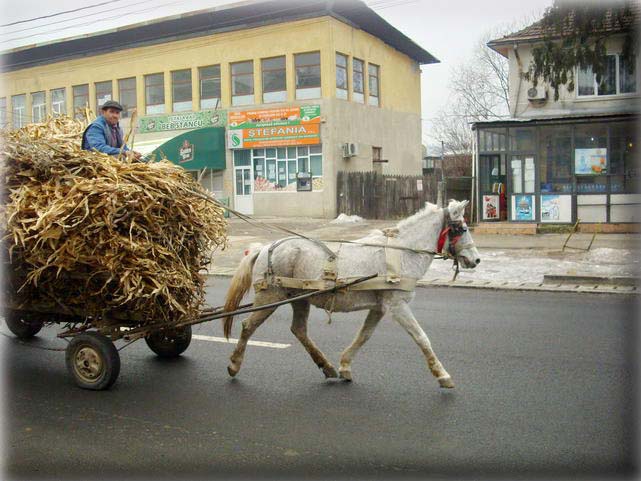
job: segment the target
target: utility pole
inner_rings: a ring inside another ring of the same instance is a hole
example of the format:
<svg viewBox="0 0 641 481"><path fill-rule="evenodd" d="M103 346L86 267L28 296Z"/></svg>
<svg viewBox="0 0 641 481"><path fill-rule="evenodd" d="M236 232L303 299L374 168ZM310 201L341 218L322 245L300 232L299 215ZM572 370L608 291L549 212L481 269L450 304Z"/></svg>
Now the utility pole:
<svg viewBox="0 0 641 481"><path fill-rule="evenodd" d="M445 185L443 173L444 153L444 141L441 140L441 146L440 169L440 180L437 184L437 205L440 207L444 207L444 195Z"/></svg>

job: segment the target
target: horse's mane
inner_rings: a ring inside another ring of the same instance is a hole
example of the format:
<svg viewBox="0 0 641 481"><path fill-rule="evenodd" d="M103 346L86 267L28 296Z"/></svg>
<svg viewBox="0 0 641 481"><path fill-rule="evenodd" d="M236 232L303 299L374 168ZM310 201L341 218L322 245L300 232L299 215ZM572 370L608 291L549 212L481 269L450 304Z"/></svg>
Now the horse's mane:
<svg viewBox="0 0 641 481"><path fill-rule="evenodd" d="M441 209L437 205L427 202L424 208L420 210L415 214L407 218L402 220L398 223L396 227L401 231L411 227L418 222L423 223L429 218L438 213Z"/></svg>

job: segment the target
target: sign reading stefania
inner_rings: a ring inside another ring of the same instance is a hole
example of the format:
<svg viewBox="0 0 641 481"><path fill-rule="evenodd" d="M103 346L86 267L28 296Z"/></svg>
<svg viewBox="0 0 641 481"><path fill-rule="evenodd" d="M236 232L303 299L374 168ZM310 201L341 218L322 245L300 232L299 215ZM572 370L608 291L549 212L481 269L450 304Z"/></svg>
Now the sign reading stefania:
<svg viewBox="0 0 641 481"><path fill-rule="evenodd" d="M228 119L228 148L234 149L320 144L320 105L308 105L307 106L237 112L229 112Z"/></svg>
<svg viewBox="0 0 641 481"><path fill-rule="evenodd" d="M142 117L139 122L139 132L144 133L177 130L197 129L207 127L221 127L225 125L226 121L226 112L219 110L205 110L198 112L192 112L181 114L164 115L160 116Z"/></svg>

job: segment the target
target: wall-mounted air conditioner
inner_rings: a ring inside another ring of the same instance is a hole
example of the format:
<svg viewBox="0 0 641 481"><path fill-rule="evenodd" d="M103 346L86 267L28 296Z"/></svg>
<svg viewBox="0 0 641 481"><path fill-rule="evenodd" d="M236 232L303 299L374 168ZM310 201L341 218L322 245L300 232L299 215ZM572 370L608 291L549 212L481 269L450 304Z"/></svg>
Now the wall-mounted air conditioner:
<svg viewBox="0 0 641 481"><path fill-rule="evenodd" d="M350 157L357 156L358 154L358 144L354 143L348 143L350 142L343 144L343 157L347 158Z"/></svg>
<svg viewBox="0 0 641 481"><path fill-rule="evenodd" d="M542 102L547 100L547 88L543 85L539 85L535 87L534 86L527 90L527 97L529 101L536 102Z"/></svg>

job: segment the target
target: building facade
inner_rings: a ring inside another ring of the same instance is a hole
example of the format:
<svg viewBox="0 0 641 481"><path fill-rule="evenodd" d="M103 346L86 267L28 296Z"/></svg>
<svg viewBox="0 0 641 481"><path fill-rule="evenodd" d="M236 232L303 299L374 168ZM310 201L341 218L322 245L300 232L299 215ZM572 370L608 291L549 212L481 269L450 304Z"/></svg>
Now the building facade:
<svg viewBox="0 0 641 481"><path fill-rule="evenodd" d="M598 84L592 69L576 69L574 88L561 87L557 101L550 87L540 82L536 88L520 75L528 69L532 56L532 48L542 40L541 24L537 23L519 32L490 42L488 46L507 57L509 68L510 120L474 123L476 145L475 164L477 183L477 217L480 222L504 221L517 223L558 224L597 224L601 230L637 230L639 220L639 173L640 159L638 141L640 86L638 55L633 65L626 65L621 53L623 35L617 25L609 25L607 33L607 72Z"/></svg>
<svg viewBox="0 0 641 481"><path fill-rule="evenodd" d="M162 155L192 171L202 184L245 214L328 217L336 216L336 173L340 170L377 170L383 173L421 174L420 65L438 61L362 3L342 0L302 2L271 1L250 2L164 19L89 36L2 53L1 122L14 127L43 120L48 114L73 113L86 105L95 113L106 100L115 99L125 106L122 124L125 132L132 131L134 149L146 154Z"/></svg>

